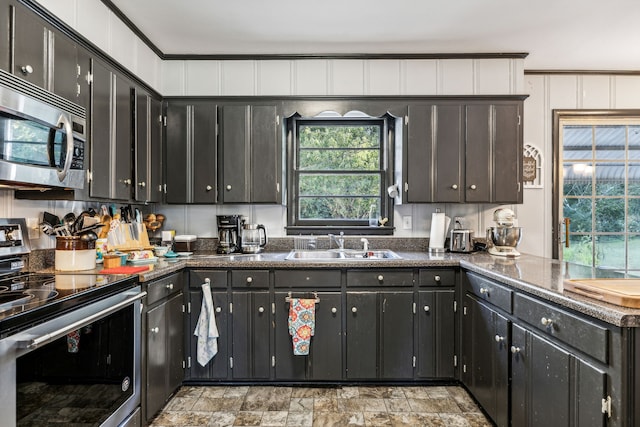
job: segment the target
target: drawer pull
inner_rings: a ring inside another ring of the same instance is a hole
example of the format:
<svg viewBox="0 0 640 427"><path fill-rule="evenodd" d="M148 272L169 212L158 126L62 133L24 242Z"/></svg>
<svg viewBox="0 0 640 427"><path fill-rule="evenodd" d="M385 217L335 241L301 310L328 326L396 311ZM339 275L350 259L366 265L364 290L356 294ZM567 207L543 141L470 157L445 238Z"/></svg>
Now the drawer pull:
<svg viewBox="0 0 640 427"><path fill-rule="evenodd" d="M214 188L210 185L208 185L205 187L206 191L210 191Z"/></svg>
<svg viewBox="0 0 640 427"><path fill-rule="evenodd" d="M552 326L553 320L545 317L542 317L541 319L541 323L543 326L550 327Z"/></svg>
<svg viewBox="0 0 640 427"><path fill-rule="evenodd" d="M217 312L215 313L220 313L221 311L221 307L216 307L215 311Z"/></svg>
<svg viewBox="0 0 640 427"><path fill-rule="evenodd" d="M481 295L482 294L488 295L489 293L489 289L487 288L481 287L479 291Z"/></svg>
<svg viewBox="0 0 640 427"><path fill-rule="evenodd" d="M253 282L253 278L250 276L246 278L246 282L248 283L252 283Z"/></svg>
<svg viewBox="0 0 640 427"><path fill-rule="evenodd" d="M231 191L232 189L232 185L228 184L226 187L227 192L228 191Z"/></svg>
<svg viewBox="0 0 640 427"><path fill-rule="evenodd" d="M264 309L261 305L258 309L259 314L260 313L263 313L264 311Z"/></svg>
<svg viewBox="0 0 640 427"><path fill-rule="evenodd" d="M155 334L159 333L159 327L153 327L155 328L151 328L150 331L151 332Z"/></svg>
<svg viewBox="0 0 640 427"><path fill-rule="evenodd" d="M438 275L434 276L434 278L435 282L439 282L441 281L441 277Z"/></svg>
<svg viewBox="0 0 640 427"><path fill-rule="evenodd" d="M171 290L173 290L174 286L174 285L175 284L171 283L166 285L166 289Z"/></svg>
<svg viewBox="0 0 640 427"><path fill-rule="evenodd" d="M454 184L450 187L454 190L457 190L458 189L458 185L457 184Z"/></svg>
<svg viewBox="0 0 640 427"><path fill-rule="evenodd" d="M499 343L503 342L505 338L499 335L495 335L494 340L495 338L495 341Z"/></svg>
<svg viewBox="0 0 640 427"><path fill-rule="evenodd" d="M510 350L512 354L517 354L521 352L521 351L520 347L512 346L511 345Z"/></svg>
<svg viewBox="0 0 640 427"><path fill-rule="evenodd" d="M351 313L357 313L357 307L353 306L355 307L352 307L351 311L353 312Z"/></svg>
<svg viewBox="0 0 640 427"><path fill-rule="evenodd" d="M378 281L382 282L384 279L383 275L378 275L377 278Z"/></svg>
<svg viewBox="0 0 640 427"><path fill-rule="evenodd" d="M423 309L425 312L429 312L430 311L430 307L427 305L425 305Z"/></svg>
<svg viewBox="0 0 640 427"><path fill-rule="evenodd" d="M336 307L332 307L331 311L333 314L337 313L337 309Z"/></svg>
<svg viewBox="0 0 640 427"><path fill-rule="evenodd" d="M476 190L477 188L478 187L474 184L473 184L468 187L472 190Z"/></svg>

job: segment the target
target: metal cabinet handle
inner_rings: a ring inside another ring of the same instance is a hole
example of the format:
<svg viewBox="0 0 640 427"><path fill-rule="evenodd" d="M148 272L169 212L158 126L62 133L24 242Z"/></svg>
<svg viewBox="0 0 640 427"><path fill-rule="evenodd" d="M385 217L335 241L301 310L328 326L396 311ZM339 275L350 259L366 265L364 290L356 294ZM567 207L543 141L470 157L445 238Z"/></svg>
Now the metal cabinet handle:
<svg viewBox="0 0 640 427"><path fill-rule="evenodd" d="M352 307L351 311L353 312L351 313L356 313L357 311L357 307L353 306L355 307Z"/></svg>
<svg viewBox="0 0 640 427"><path fill-rule="evenodd" d="M383 275L378 275L377 278L378 281L383 281L384 279Z"/></svg>
<svg viewBox="0 0 640 427"><path fill-rule="evenodd" d="M258 309L259 314L260 313L263 313L264 311L264 307L260 306Z"/></svg>
<svg viewBox="0 0 640 427"><path fill-rule="evenodd" d="M521 350L520 347L512 346L510 348L511 353L514 354L520 353Z"/></svg>
<svg viewBox="0 0 640 427"><path fill-rule="evenodd" d="M138 185L143 188L147 187L146 186L146 182L142 181L143 182L139 182Z"/></svg>
<svg viewBox="0 0 640 427"><path fill-rule="evenodd" d="M175 284L171 283L166 285L166 289L171 290L173 290L174 286L174 285Z"/></svg>
<svg viewBox="0 0 640 427"><path fill-rule="evenodd" d="M250 276L246 278L246 282L248 283L252 283L253 281L252 276L251 278Z"/></svg>
<svg viewBox="0 0 640 427"><path fill-rule="evenodd" d="M424 309L425 312L429 312L430 311L430 307L427 305L425 305L423 309Z"/></svg>
<svg viewBox="0 0 640 427"><path fill-rule="evenodd" d="M154 327L156 328L152 328L151 327L150 332L155 334L159 333L159 327Z"/></svg>
<svg viewBox="0 0 640 427"><path fill-rule="evenodd" d="M26 66L22 66L21 69L22 74L27 75L32 74L34 70L32 66L30 65L24 65Z"/></svg>
<svg viewBox="0 0 640 427"><path fill-rule="evenodd" d="M487 288L480 288L479 292L481 293L479 294L487 294L488 296L489 290L488 288Z"/></svg>
<svg viewBox="0 0 640 427"><path fill-rule="evenodd" d="M331 311L333 314L337 313L337 309L336 307L332 307Z"/></svg>
<svg viewBox="0 0 640 427"><path fill-rule="evenodd" d="M468 187L472 190L476 190L477 188L478 187L474 184L473 184Z"/></svg>
<svg viewBox="0 0 640 427"><path fill-rule="evenodd" d="M450 187L454 190L457 190L458 189L458 185L457 184L454 184Z"/></svg>
<svg viewBox="0 0 640 427"><path fill-rule="evenodd" d="M124 179L123 182L123 184L127 185L131 185L132 182L131 179Z"/></svg>
<svg viewBox="0 0 640 427"><path fill-rule="evenodd" d="M226 190L229 191L233 188L232 187L229 183L226 187Z"/></svg>
<svg viewBox="0 0 640 427"><path fill-rule="evenodd" d="M217 312L215 313L220 313L221 311L221 307L216 307L215 311Z"/></svg>
<svg viewBox="0 0 640 427"><path fill-rule="evenodd" d="M440 282L441 280L441 276L438 275L434 276L435 283L436 282Z"/></svg>
<svg viewBox="0 0 640 427"><path fill-rule="evenodd" d="M207 185L206 187L206 191L211 191L213 187L211 185Z"/></svg>
<svg viewBox="0 0 640 427"><path fill-rule="evenodd" d="M499 335L495 335L494 340L495 338L495 341L499 343L503 341L504 341L505 338Z"/></svg>
<svg viewBox="0 0 640 427"><path fill-rule="evenodd" d="M541 318L541 323L543 326L550 327L552 325L553 321L554 320L544 317Z"/></svg>

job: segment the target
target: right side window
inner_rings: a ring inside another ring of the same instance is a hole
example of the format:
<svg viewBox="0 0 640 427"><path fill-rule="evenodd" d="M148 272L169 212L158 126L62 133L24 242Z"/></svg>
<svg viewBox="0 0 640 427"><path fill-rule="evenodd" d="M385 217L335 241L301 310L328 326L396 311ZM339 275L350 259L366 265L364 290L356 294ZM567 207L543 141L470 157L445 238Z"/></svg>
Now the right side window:
<svg viewBox="0 0 640 427"><path fill-rule="evenodd" d="M563 218L565 226L561 248L561 256L564 261L595 267L625 270L640 270L640 118L601 118L566 117L559 120L560 171L559 176L559 218Z"/></svg>

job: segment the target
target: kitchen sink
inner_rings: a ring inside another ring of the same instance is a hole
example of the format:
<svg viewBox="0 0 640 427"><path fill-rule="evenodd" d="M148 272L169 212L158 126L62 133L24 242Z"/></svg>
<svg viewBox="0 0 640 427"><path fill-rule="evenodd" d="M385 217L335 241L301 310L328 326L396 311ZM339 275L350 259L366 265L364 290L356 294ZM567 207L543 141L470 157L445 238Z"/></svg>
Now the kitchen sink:
<svg viewBox="0 0 640 427"><path fill-rule="evenodd" d="M288 260L315 261L334 261L343 260L347 261L366 260L382 260L403 259L397 254L390 250L373 250L369 251L353 250L293 250L284 258Z"/></svg>

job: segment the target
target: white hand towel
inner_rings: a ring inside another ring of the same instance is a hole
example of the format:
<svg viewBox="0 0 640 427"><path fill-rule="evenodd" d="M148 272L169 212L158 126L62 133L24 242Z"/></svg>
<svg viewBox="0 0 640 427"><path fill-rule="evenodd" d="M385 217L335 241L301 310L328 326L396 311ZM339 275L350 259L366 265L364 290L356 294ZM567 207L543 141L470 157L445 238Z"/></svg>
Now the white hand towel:
<svg viewBox="0 0 640 427"><path fill-rule="evenodd" d="M198 337L197 344L197 361L201 366L205 366L218 352L218 346L217 339L219 336L214 313L214 306L212 298L210 286L207 282L202 285L203 295L201 310L195 329L194 335Z"/></svg>

